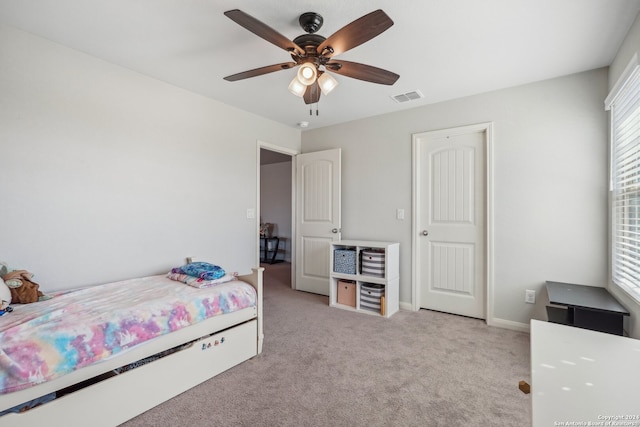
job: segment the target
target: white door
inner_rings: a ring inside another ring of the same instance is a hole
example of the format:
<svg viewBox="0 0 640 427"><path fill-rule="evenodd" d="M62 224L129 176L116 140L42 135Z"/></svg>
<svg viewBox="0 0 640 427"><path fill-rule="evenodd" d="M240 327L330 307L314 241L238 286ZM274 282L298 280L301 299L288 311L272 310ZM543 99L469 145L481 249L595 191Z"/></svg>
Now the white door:
<svg viewBox="0 0 640 427"><path fill-rule="evenodd" d="M295 268L296 272L296 289L329 296L329 272L330 264L329 259L330 253L329 248L330 242L340 239L341 217L341 149L333 149L325 151L302 154L296 156L296 260Z"/></svg>
<svg viewBox="0 0 640 427"><path fill-rule="evenodd" d="M417 160L417 204L416 221L418 260L417 272L420 307L478 318L486 318L486 250L485 180L487 132L484 127L468 127L414 135L414 147Z"/></svg>

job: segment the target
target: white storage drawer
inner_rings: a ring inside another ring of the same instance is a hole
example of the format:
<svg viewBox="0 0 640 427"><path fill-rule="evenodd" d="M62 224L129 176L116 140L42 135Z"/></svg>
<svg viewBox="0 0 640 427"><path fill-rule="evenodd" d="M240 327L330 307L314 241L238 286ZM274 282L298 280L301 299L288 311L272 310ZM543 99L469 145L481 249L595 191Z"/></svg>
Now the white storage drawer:
<svg viewBox="0 0 640 427"><path fill-rule="evenodd" d="M334 249L334 266L333 271L337 273L350 274L356 274L356 253L355 249Z"/></svg>
<svg viewBox="0 0 640 427"><path fill-rule="evenodd" d="M360 308L366 310L372 311L381 312L381 304L383 300L385 292L385 286L381 284L362 283L360 289Z"/></svg>
<svg viewBox="0 0 640 427"><path fill-rule="evenodd" d="M360 258L361 274L379 277L385 277L385 254L384 250L374 249L362 249L360 253Z"/></svg>

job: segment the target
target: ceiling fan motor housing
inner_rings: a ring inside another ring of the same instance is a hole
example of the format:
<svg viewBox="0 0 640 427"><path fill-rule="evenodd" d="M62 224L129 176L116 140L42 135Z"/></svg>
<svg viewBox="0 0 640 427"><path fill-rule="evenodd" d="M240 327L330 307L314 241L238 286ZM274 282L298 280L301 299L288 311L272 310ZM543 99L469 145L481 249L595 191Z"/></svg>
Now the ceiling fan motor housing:
<svg viewBox="0 0 640 427"><path fill-rule="evenodd" d="M318 57L317 47L327 39L321 35L313 34L304 34L294 38L293 42L304 49L306 57Z"/></svg>

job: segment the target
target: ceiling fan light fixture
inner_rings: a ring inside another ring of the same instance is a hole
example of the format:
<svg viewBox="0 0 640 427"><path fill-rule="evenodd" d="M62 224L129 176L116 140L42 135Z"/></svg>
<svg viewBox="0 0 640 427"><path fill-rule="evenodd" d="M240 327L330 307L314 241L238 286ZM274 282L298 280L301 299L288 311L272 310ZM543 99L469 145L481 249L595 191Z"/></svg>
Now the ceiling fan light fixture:
<svg viewBox="0 0 640 427"><path fill-rule="evenodd" d="M299 81L298 77L296 76L291 82L288 87L289 91L293 94L299 97L303 96L307 88L307 86L303 84Z"/></svg>
<svg viewBox="0 0 640 427"><path fill-rule="evenodd" d="M297 73L297 77L298 81L306 86L313 84L316 80L317 76L317 71L316 66L310 63L306 63L301 65Z"/></svg>
<svg viewBox="0 0 640 427"><path fill-rule="evenodd" d="M338 81L332 76L329 73L323 72L318 79L318 83L321 89L323 95L327 95L338 85Z"/></svg>

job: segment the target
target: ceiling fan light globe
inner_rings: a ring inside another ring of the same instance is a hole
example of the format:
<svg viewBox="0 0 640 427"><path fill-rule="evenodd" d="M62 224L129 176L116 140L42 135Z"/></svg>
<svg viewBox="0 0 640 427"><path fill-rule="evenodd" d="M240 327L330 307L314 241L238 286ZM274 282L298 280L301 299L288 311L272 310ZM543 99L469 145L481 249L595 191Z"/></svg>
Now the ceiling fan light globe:
<svg viewBox="0 0 640 427"><path fill-rule="evenodd" d="M299 81L298 77L296 76L291 82L288 87L289 91L293 94L299 97L303 96L306 90L307 86L303 84Z"/></svg>
<svg viewBox="0 0 640 427"><path fill-rule="evenodd" d="M298 68L297 78L299 82L307 86L313 84L316 80L317 75L317 71L316 67L312 64L307 63L302 65Z"/></svg>
<svg viewBox="0 0 640 427"><path fill-rule="evenodd" d="M332 76L328 73L324 72L318 79L318 83L321 89L323 95L327 95L338 85L338 81Z"/></svg>
<svg viewBox="0 0 640 427"><path fill-rule="evenodd" d="M314 74L311 67L302 67L301 69L301 73L304 79L312 79Z"/></svg>

